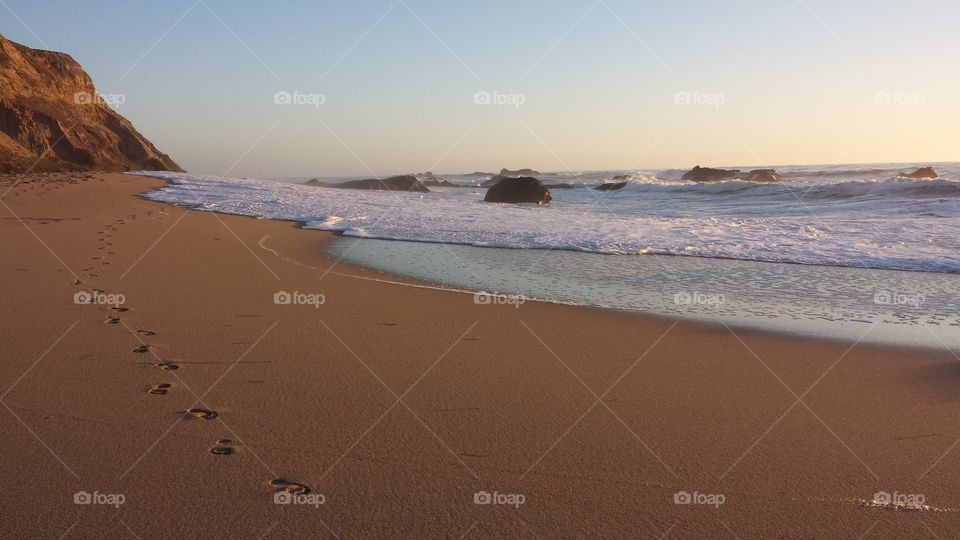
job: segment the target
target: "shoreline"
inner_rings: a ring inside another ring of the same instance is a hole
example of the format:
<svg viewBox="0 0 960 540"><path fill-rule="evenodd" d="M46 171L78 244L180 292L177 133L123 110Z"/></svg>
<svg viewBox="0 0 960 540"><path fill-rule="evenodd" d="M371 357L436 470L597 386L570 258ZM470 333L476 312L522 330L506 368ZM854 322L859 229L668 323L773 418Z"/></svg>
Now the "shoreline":
<svg viewBox="0 0 960 540"><path fill-rule="evenodd" d="M344 261L345 257L336 258L330 251L330 244L344 240L362 241L370 240L393 243L432 246L442 246L449 245L481 250L489 249L513 251L526 251L518 248L495 246L477 246L470 244L449 244L441 242L346 236L342 232L308 228L304 221L256 217L205 210L198 210L187 205L164 203L171 206L199 211L217 213L222 216L230 216L289 223L297 229L327 235L318 250L319 262L329 263L336 259L336 265L345 269L354 269L354 273L346 272L333 272L337 275L387 284L475 296L480 293L489 292L481 288L442 283L414 276L395 273L375 267ZM820 335L813 329L801 330L797 328L777 328L759 318L754 320L718 320L702 316L665 313L646 308L630 308L518 294L523 301L613 312L641 318L652 317L670 322L681 321L714 329L767 334L773 337L784 337L825 341L839 345L854 345L871 332L873 328L865 330L861 337ZM790 262L779 262L711 257L689 256L698 261L713 261L770 265L787 265L805 268L826 268L852 272L863 271L874 271L894 273L953 276L957 275L949 272L924 272L881 268L820 265ZM893 342L865 342L864 345L879 347L893 346L919 352L936 352L949 346L935 339L912 343L901 340ZM529 251L550 251L596 255L613 255L568 249L533 249ZM664 254L648 255L669 260L675 257L686 260L687 256ZM158 180L165 186L172 181L130 173L124 173L151 180ZM380 277L376 278L358 275L356 271L377 273ZM144 196L160 187L149 190L139 195L144 201L157 202ZM499 296L509 296L495 291L489 294ZM261 243L260 248L272 251Z"/></svg>
<svg viewBox="0 0 960 540"><path fill-rule="evenodd" d="M960 471L960 454L953 456L960 365L950 352L827 342L606 309L532 302L519 307L475 304L463 294L376 281L384 273L344 264L351 274L337 272L320 247L334 235L275 221L196 211L143 199L138 195L162 182L130 175L82 174L33 179L10 189L1 226L7 247L0 268L4 298L19 309L0 312L9 359L0 369L7 411L0 425L10 436L0 443L0 472L21 488L0 494L0 504L9 516L0 533L88 536L107 532L151 537L219 530L223 535L302 534L348 537L556 537L719 536L796 538L923 535L932 529L946 538L960 520L960 498L953 488ZM276 505L271 479L305 484L326 499L319 507ZM903 512L868 505L878 491L922 494L930 510ZM78 288L125 294L124 312L71 302ZM123 507L77 507L70 498L78 491L125 494ZM326 295L323 305L280 305L272 300L278 290ZM474 504L476 493L523 494L521 506ZM675 504L680 492L725 495L721 506ZM182 416L191 407L216 411L212 420ZM232 455L210 453L225 438ZM158 384L170 384L165 395L150 394ZM157 367L164 361L180 366L171 372Z"/></svg>

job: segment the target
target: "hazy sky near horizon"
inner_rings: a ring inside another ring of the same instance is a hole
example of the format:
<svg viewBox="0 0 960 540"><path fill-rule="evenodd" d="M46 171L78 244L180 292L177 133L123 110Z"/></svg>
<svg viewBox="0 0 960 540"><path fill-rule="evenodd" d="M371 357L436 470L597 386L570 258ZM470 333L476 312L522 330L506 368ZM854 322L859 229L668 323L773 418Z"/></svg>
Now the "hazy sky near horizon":
<svg viewBox="0 0 960 540"><path fill-rule="evenodd" d="M118 109L165 153L191 172L248 176L368 176L420 171L453 172L529 167L546 171L808 163L957 161L960 109L960 37L955 30L960 4L952 1L700 0L667 3L624 0L490 0L482 2L427 0L244 1L234 0L44 0L0 0L0 33L19 43L71 53L90 73L102 94L124 96ZM277 92L288 92L323 104L276 104Z"/></svg>

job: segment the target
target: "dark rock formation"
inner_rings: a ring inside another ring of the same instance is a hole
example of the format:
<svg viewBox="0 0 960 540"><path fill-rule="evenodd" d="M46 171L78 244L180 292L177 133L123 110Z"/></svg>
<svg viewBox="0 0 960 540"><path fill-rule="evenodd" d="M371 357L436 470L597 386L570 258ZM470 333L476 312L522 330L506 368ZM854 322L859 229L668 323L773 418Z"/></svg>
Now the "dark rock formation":
<svg viewBox="0 0 960 540"><path fill-rule="evenodd" d="M0 172L47 171L121 171L142 169L181 171L180 167L137 132L131 123L112 109L104 98L98 94L90 77L76 61L67 54L33 49L10 41L0 35Z"/></svg>
<svg viewBox="0 0 960 540"><path fill-rule="evenodd" d="M932 167L924 167L926 168L921 168L911 173L901 173L897 176L901 178L920 179L934 179L939 178L939 176Z"/></svg>
<svg viewBox="0 0 960 540"><path fill-rule="evenodd" d="M604 191L610 191L623 189L627 183L625 180L624 182L615 183L613 182L605 183L593 189Z"/></svg>
<svg viewBox="0 0 960 540"><path fill-rule="evenodd" d="M496 175L491 178L481 183L479 187L491 187L495 185L508 176L502 175Z"/></svg>
<svg viewBox="0 0 960 540"><path fill-rule="evenodd" d="M774 169L760 169L744 172L737 170L730 170L718 169L696 166L695 168L683 175L682 180L697 182L713 182L737 179L754 182L779 182L781 179Z"/></svg>
<svg viewBox="0 0 960 540"><path fill-rule="evenodd" d="M429 192L429 189L414 176L410 175L404 175L381 179L372 179L356 180L339 183L331 183L319 182L314 179L307 182L308 185L341 189L392 191Z"/></svg>
<svg viewBox="0 0 960 540"><path fill-rule="evenodd" d="M542 174L540 172L530 169L522 169L514 171L509 170L505 168L500 171L499 175L503 176L518 177L524 176L525 177L535 176L539 176Z"/></svg>
<svg viewBox="0 0 960 540"><path fill-rule="evenodd" d="M552 200L549 190L540 180L530 177L520 177L518 178L503 178L489 189L484 199L487 202L516 203L533 203L542 205L548 203Z"/></svg>
<svg viewBox="0 0 960 540"><path fill-rule="evenodd" d="M774 169L759 169L747 172L740 176L740 179L751 182L766 183L774 183L782 181L780 176Z"/></svg>

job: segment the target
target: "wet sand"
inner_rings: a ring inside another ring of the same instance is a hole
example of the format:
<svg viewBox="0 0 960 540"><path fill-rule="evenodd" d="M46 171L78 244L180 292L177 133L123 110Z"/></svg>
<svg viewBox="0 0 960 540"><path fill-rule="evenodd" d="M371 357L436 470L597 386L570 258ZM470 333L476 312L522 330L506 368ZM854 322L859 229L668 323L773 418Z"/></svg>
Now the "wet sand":
<svg viewBox="0 0 960 540"><path fill-rule="evenodd" d="M269 538L296 535L339 538L952 538L960 528L960 359L948 352L821 341L579 307L546 304L476 305L472 295L384 283L381 273L338 264L322 254L330 234L298 229L290 223L204 213L142 200L137 195L162 183L131 175L2 176L0 214L3 361L0 365L0 472L7 488L0 492L0 535L7 537ZM921 512L869 504L877 492L897 493L904 502L924 502ZM124 300L120 306L77 304L74 296L84 292ZM274 303L280 292L295 293L292 304ZM703 504L675 504L686 493Z"/></svg>

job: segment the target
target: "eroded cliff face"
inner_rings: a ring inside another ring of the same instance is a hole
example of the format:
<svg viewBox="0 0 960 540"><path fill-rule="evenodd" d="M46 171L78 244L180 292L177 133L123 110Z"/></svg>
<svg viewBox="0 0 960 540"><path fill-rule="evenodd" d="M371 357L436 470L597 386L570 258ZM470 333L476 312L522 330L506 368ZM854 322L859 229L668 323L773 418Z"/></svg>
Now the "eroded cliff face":
<svg viewBox="0 0 960 540"><path fill-rule="evenodd" d="M0 172L92 170L103 171L119 171L143 169L181 171L178 165L135 130L132 124L115 111L97 94L91 78L73 58L64 53L36 50L10 41L0 35Z"/></svg>

